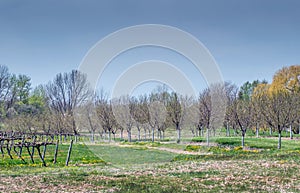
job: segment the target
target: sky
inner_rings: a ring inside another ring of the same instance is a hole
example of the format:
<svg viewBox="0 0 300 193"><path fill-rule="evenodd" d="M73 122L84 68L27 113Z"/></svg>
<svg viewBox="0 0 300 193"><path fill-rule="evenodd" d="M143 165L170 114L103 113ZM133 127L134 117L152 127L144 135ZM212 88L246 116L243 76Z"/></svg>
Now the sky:
<svg viewBox="0 0 300 193"><path fill-rule="evenodd" d="M218 64L225 81L230 81L240 86L247 81L259 80L265 79L270 82L274 73L284 66L300 64L300 0L216 0L148 0L63 0L59 1L49 0L0 0L0 64L7 66L12 73L25 74L31 77L32 85L46 84L55 77L58 72L69 72L73 69L77 69L88 51L100 40L112 33L123 28L143 24L161 24L175 27L189 33L205 45ZM182 70L192 81L197 89L201 89L205 83L204 78L193 72L193 68L189 61L172 51L157 47L144 47L127 51L113 60L98 81L98 87L109 91L112 87L112 83L133 63L152 59L167 61ZM137 88L138 92L143 92L151 82Z"/></svg>

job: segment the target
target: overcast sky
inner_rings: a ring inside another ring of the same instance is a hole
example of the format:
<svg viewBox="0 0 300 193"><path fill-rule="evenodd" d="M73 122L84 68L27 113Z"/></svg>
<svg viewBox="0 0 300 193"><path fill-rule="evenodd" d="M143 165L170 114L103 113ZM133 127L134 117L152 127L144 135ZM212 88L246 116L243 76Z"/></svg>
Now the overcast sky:
<svg viewBox="0 0 300 193"><path fill-rule="evenodd" d="M188 32L198 39L207 47L218 63L225 80L230 80L238 85L248 80L263 79L270 81L274 73L284 66L300 64L300 0L216 0L153 0L149 1L143 0L67 0L63 1L43 0L0 0L0 64L7 65L11 72L29 75L32 79L33 85L44 84L53 78L58 72L67 72L77 68L89 49L97 42L109 34L122 28L140 24L161 24L173 26ZM125 62L127 56L133 58L138 55L134 61L156 58L172 62L177 56L159 48L146 48L142 50L135 50L116 60L115 63L122 63L123 58ZM99 83L105 87L112 79L117 78L122 70L115 68L113 64ZM192 73L186 76L194 76ZM184 63L180 65L188 65Z"/></svg>

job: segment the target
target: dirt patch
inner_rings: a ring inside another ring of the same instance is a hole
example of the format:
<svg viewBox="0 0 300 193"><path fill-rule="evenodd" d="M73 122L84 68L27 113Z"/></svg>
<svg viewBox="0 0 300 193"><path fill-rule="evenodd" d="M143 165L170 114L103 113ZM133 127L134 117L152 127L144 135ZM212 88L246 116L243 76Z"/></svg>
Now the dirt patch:
<svg viewBox="0 0 300 193"><path fill-rule="evenodd" d="M207 155L212 153L195 152L182 150L169 148L161 147L147 147L150 149L154 149L162 151L165 151L178 154L193 155Z"/></svg>

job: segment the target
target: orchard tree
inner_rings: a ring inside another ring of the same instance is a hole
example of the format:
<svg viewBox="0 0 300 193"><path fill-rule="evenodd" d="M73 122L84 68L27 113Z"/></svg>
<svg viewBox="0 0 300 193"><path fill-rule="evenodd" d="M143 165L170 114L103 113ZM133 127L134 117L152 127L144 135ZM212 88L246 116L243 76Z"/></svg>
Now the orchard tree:
<svg viewBox="0 0 300 193"><path fill-rule="evenodd" d="M204 89L199 95L199 100L198 98L199 104L201 121L202 123L201 124L206 128L207 132L207 144L209 147L209 140L211 131L213 131L214 136L216 133L216 129L220 128L223 126L226 113L227 98L226 95L226 88L224 84L220 83L215 83L217 84L213 84L208 88Z"/></svg>
<svg viewBox="0 0 300 193"><path fill-rule="evenodd" d="M177 143L180 143L181 139L181 124L182 124L185 117L184 118L184 113L185 107L181 105L181 103L180 98L176 92L172 92L170 96L170 98L167 105L167 109L168 115L177 132Z"/></svg>
<svg viewBox="0 0 300 193"><path fill-rule="evenodd" d="M135 121L135 125L138 131L138 139L140 142L141 138L141 129L143 128L146 133L146 124L148 123L149 119L148 99L148 98L145 94L144 96L139 96L139 98L137 99L132 98L132 103L131 114L133 117ZM145 135L146 137L146 134Z"/></svg>
<svg viewBox="0 0 300 193"><path fill-rule="evenodd" d="M111 141L111 133L113 133L115 128L118 126L113 113L112 105L111 101L108 100L107 95L107 93L106 95L102 89L101 91L96 97L96 113L97 117L100 122L100 124L105 132L105 133L108 132L109 141Z"/></svg>
<svg viewBox="0 0 300 193"><path fill-rule="evenodd" d="M63 121L63 125L70 128L76 136L78 133L78 128L77 130L74 114L76 108L83 104L90 99L91 94L91 90L89 85L87 81L86 75L82 74L80 71L74 70L69 73L61 73L57 74L53 81L49 83L46 87L46 94L48 98L51 109L55 112L60 116L60 120Z"/></svg>
<svg viewBox="0 0 300 193"><path fill-rule="evenodd" d="M0 117L2 121L4 117L5 119L7 109L6 106L6 102L9 92L10 80L10 76L11 76L9 72L7 67L3 65L0 65Z"/></svg>
<svg viewBox="0 0 300 193"><path fill-rule="evenodd" d="M154 100L156 101L151 101L148 108L149 108L149 118L148 122L152 129L152 142L154 142L154 134L155 128L159 134L160 138L161 136L160 131L162 130L164 131L165 124L166 120L167 112L165 107L163 103L160 101Z"/></svg>
<svg viewBox="0 0 300 193"><path fill-rule="evenodd" d="M169 90L166 85L161 85L163 86L158 86L149 96L149 111L151 107L152 108L151 112L152 120L150 116L149 117L149 124L152 130L152 136L155 129L156 127L157 133L157 137L161 139L164 138L164 134L167 128L172 125L174 124L172 118L168 112L168 106L170 103L171 99L171 95L169 92ZM155 113L154 114L154 109L158 109L156 110L160 112ZM154 120L159 121L155 124L154 125ZM155 106L160 106L161 107L157 107ZM152 137L154 140L154 136ZM162 117L157 117L160 116Z"/></svg>
<svg viewBox="0 0 300 193"><path fill-rule="evenodd" d="M234 113L234 104L237 98L238 91L238 87L234 84L227 82L225 82L225 94L227 99L226 112L224 121L224 125L226 129L226 136L230 136L230 126L231 126L235 129Z"/></svg>
<svg viewBox="0 0 300 193"><path fill-rule="evenodd" d="M262 109L261 108L262 115L266 118L266 122L273 128L275 128L278 132L278 149L282 148L281 147L281 141L282 131L286 128L290 126L290 117L292 110L294 107L292 103L292 100L291 95L288 94L283 92L273 92L268 95L264 95L258 100L260 100Z"/></svg>
<svg viewBox="0 0 300 193"><path fill-rule="evenodd" d="M214 132L214 135L216 135L216 129L219 129L224 126L223 125L226 113L227 97L226 92L226 85L223 83L215 83L211 85L210 84L209 91L210 89L211 109L211 126Z"/></svg>
<svg viewBox="0 0 300 193"><path fill-rule="evenodd" d="M299 113L297 109L299 103L300 83L300 66L298 65L288 67L284 67L275 73L273 77L272 83L269 85L266 84L257 89L257 97L262 97L257 101L263 101L268 105L265 107L269 107L269 111L264 113L268 124L277 130L279 134L278 144L278 148L281 149L281 131L289 127L290 129L290 135L292 139L292 128L293 124L297 121Z"/></svg>
<svg viewBox="0 0 300 193"><path fill-rule="evenodd" d="M288 92L291 96L292 102L294 106L295 107L290 115L290 138L292 138L292 134L293 134L292 130L296 131L297 130L293 128L294 123L298 121L298 117L299 117L297 112L298 110L297 106L298 102L297 98L298 98L300 91L300 65L293 65L288 67L284 67L275 73L270 89L271 91L275 91Z"/></svg>
<svg viewBox="0 0 300 193"><path fill-rule="evenodd" d="M279 91L277 90L284 91L288 91L291 93L300 92L300 65L295 65L288 67L284 67L275 73L272 83L270 86L270 90L273 91Z"/></svg>
<svg viewBox="0 0 300 193"><path fill-rule="evenodd" d="M247 129L251 127L253 122L253 108L252 101L249 99L238 99L234 102L233 106L234 106L233 114L234 112L234 120L236 123L236 125L238 125L242 135L242 142L241 144L244 149L245 143L245 135L247 131Z"/></svg>
<svg viewBox="0 0 300 193"><path fill-rule="evenodd" d="M198 101L193 98L191 98L190 101L190 103L187 108L186 113L187 114L186 118L183 123L184 127L186 127L190 129L194 137L199 135L198 132L200 133L201 131L201 126L199 125L200 119L200 114Z"/></svg>
<svg viewBox="0 0 300 193"><path fill-rule="evenodd" d="M94 142L95 142L95 134L96 130L100 128L95 106L94 101L91 100L83 105L79 106L81 107L76 108L76 114L75 112L77 126L84 129L88 130L91 135L91 141Z"/></svg>
<svg viewBox="0 0 300 193"><path fill-rule="evenodd" d="M207 88L206 87L199 95L199 100L198 98L199 104L200 121L200 125L201 125L206 128L207 134L206 132L207 141L208 146L209 144L209 135L211 123L211 116L212 112L211 105L211 101L210 90Z"/></svg>
<svg viewBox="0 0 300 193"><path fill-rule="evenodd" d="M121 96L121 97L113 99L112 101L113 109L113 113L117 123L118 124L122 127L126 129L128 137L128 141L131 142L132 139L131 136L132 129L135 124L135 121L131 113L133 111L131 110L133 107L133 99L128 96Z"/></svg>

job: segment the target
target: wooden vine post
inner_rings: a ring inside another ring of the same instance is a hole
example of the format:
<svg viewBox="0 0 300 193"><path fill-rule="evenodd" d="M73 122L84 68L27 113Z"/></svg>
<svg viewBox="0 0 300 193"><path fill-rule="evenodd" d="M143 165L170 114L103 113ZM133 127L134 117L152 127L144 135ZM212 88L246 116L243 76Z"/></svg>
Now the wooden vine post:
<svg viewBox="0 0 300 193"><path fill-rule="evenodd" d="M58 149L59 141L60 140L57 140L55 150L54 156L54 160L53 163L56 164L57 160Z"/></svg>
<svg viewBox="0 0 300 193"><path fill-rule="evenodd" d="M37 133L31 134L11 132L7 133L0 132L0 156L4 157L6 152L10 159L14 159L13 154L17 155L19 159L21 159L24 163L28 163L22 157L23 152L27 150L29 156L32 163L35 163L34 156L36 150L41 161L43 166L47 166L45 158L46 156L46 152L48 149L47 145L55 145L53 164L57 164L57 159L60 140L59 139L60 136L58 135L56 143L53 142L55 138L55 134L43 133ZM76 137L73 139L71 138L70 144L65 165L68 166L70 159L74 140L76 141ZM68 136L73 136L70 134L64 134L64 136Z"/></svg>
<svg viewBox="0 0 300 193"><path fill-rule="evenodd" d="M71 141L68 152L66 161L66 165L67 167L70 159L70 157L72 149L73 141L72 139Z"/></svg>

